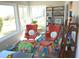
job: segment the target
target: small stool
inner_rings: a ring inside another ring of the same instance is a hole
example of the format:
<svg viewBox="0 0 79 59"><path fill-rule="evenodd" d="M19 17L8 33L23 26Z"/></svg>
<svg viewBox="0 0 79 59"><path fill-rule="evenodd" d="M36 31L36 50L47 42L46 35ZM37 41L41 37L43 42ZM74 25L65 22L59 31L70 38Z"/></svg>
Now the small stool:
<svg viewBox="0 0 79 59"><path fill-rule="evenodd" d="M45 53L46 58L48 55L48 48L46 47L44 47L40 53L38 57L42 57L42 54Z"/></svg>
<svg viewBox="0 0 79 59"><path fill-rule="evenodd" d="M42 57L42 53L45 53L47 58L48 54L50 54L52 50L50 47L52 44L52 42L50 41L43 40L40 42L39 53L40 53L39 56L40 57ZM41 51L42 52L40 52L40 51Z"/></svg>

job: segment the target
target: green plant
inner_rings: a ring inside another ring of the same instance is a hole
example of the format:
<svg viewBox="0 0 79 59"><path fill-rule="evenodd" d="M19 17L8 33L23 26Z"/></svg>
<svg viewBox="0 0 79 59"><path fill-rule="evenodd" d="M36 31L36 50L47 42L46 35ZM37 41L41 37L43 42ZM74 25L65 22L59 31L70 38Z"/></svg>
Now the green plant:
<svg viewBox="0 0 79 59"><path fill-rule="evenodd" d="M32 21L32 23L37 23L37 21Z"/></svg>
<svg viewBox="0 0 79 59"><path fill-rule="evenodd" d="M38 22L36 21L32 21L32 23L36 24Z"/></svg>
<svg viewBox="0 0 79 59"><path fill-rule="evenodd" d="M1 32L3 24L3 20L0 16L0 32Z"/></svg>

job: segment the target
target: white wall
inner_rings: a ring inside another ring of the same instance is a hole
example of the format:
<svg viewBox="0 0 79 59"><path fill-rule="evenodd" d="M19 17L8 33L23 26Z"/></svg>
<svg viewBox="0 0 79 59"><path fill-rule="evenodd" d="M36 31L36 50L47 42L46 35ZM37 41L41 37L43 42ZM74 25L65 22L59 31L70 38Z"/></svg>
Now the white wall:
<svg viewBox="0 0 79 59"><path fill-rule="evenodd" d="M28 1L0 1L0 4L17 4L24 5L28 5Z"/></svg>
<svg viewBox="0 0 79 59"><path fill-rule="evenodd" d="M50 6L50 7L53 6L64 6L65 1L30 1L30 5L46 5L47 7Z"/></svg>
<svg viewBox="0 0 79 59"><path fill-rule="evenodd" d="M78 18L77 17L78 26L79 24L79 1L77 1L73 3L75 4L73 8L74 8L75 12L75 14L76 14ZM77 47L76 54L76 58L79 58L79 25L78 28L78 36Z"/></svg>

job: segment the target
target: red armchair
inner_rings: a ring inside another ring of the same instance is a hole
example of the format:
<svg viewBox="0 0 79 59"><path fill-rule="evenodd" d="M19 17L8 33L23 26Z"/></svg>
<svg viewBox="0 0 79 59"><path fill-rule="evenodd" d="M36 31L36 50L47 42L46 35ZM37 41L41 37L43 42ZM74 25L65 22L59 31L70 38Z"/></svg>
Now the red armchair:
<svg viewBox="0 0 79 59"><path fill-rule="evenodd" d="M60 34L59 33L61 29L61 25L52 25L52 24L50 24L48 25L48 31L46 32L45 37L46 37L46 40L40 42L40 44L44 45L44 44L48 46L51 44L51 41L55 41L59 37ZM50 41L47 43L47 41ZM44 43L41 43L44 42ZM46 42L46 43L45 42ZM46 43L47 43L47 44Z"/></svg>
<svg viewBox="0 0 79 59"><path fill-rule="evenodd" d="M47 40L43 40L40 42L40 46L39 51L41 51L44 47L48 47L48 53L51 53L52 51L51 47L50 47L54 41L58 38L60 34L59 33L61 29L61 25L55 25L49 24L48 26L48 30L45 35L46 39ZM42 48L41 49L41 47L42 47Z"/></svg>
<svg viewBox="0 0 79 59"><path fill-rule="evenodd" d="M48 26L48 30L45 35L46 36L46 40L55 41L59 36L59 34L61 30L61 25L55 25L49 24Z"/></svg>
<svg viewBox="0 0 79 59"><path fill-rule="evenodd" d="M35 39L38 33L37 32L37 28L38 26L33 24L30 24L26 25L25 35L25 39L26 38L28 39L26 40L25 41L33 43L35 42Z"/></svg>

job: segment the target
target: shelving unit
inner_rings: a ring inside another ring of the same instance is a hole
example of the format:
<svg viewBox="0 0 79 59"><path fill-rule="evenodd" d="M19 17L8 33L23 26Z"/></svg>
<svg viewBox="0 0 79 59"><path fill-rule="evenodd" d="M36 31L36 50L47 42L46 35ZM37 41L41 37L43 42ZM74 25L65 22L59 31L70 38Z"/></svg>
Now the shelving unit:
<svg viewBox="0 0 79 59"><path fill-rule="evenodd" d="M46 22L46 26L47 28L48 24L63 24L64 22L64 6L58 6L54 7L47 7L46 10L46 18L47 16Z"/></svg>
<svg viewBox="0 0 79 59"><path fill-rule="evenodd" d="M76 19L73 19L72 13L74 12L70 10L72 9L72 2L70 2L69 4L67 4L67 8L68 10L66 11L67 12L67 15L65 17L66 17L66 20L65 20L64 33L63 34L64 36L63 36L63 41L62 41L64 44L63 46L61 46L61 50L59 55L60 58L72 58L75 57L76 54L75 53L76 53L76 47L77 47L77 36L78 36L78 23L77 22L73 22L73 20L76 20ZM71 35L70 35L71 37L69 37L69 33L71 33ZM69 43L69 45L68 45L68 42L71 42L71 43ZM68 39L71 40L71 41L68 41ZM71 8L69 9L69 8ZM70 39L70 38L72 38ZM72 41L74 41L72 42ZM73 26L73 27L72 27ZM73 47L73 48L72 48Z"/></svg>

